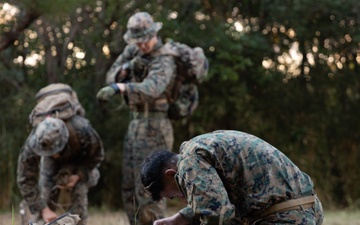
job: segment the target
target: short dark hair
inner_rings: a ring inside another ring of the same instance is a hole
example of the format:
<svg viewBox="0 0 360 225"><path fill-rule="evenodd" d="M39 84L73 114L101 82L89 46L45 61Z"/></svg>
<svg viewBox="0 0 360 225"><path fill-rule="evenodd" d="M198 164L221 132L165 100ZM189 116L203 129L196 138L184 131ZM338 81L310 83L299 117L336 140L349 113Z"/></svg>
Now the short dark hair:
<svg viewBox="0 0 360 225"><path fill-rule="evenodd" d="M141 181L144 186L145 187L149 186L151 183L157 180L161 177L169 165L171 158L176 155L176 154L167 150L160 150L150 154L143 162L141 165ZM157 201L161 200L160 192L162 191L163 187L162 182L159 180L159 181L152 184L150 188L146 189L151 193L151 196L152 200Z"/></svg>

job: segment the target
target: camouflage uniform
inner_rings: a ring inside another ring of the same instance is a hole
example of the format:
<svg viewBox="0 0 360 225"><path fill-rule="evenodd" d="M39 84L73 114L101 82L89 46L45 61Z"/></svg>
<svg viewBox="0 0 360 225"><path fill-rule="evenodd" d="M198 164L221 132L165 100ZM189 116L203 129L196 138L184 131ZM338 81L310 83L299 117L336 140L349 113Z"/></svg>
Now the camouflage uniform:
<svg viewBox="0 0 360 225"><path fill-rule="evenodd" d="M150 53L144 55L135 44L130 44L126 46L123 52L114 63L107 74L108 83L116 81L116 75L126 63L131 62L131 76L130 80L117 81L125 83L126 91L124 95L129 107L131 115L131 119L125 139L123 154L122 191L123 205L131 224L152 224L154 220L164 217L165 204L165 200L158 202L151 201L148 195L146 195L140 180L140 175L139 166L148 154L159 149L172 149L173 141L173 130L171 122L167 117L167 112L169 105L166 96L166 92L172 88L176 74L176 69L175 62L172 56L159 55L159 51L164 46L159 38L158 42ZM152 21L147 13L139 13L129 19L128 26L129 31L138 23L148 23L139 25L142 27L154 27L155 31L159 29L159 24ZM129 44L129 39L126 34L124 38ZM144 41L141 37L139 41Z"/></svg>
<svg viewBox="0 0 360 225"><path fill-rule="evenodd" d="M104 157L104 152L102 143L100 138L96 131L92 128L88 120L80 116L76 115L65 122L69 135L69 139L64 148L58 154L58 158L52 155L42 156L35 154L40 151L34 147L33 141L38 129L34 128L30 134L22 148L18 159L17 176L17 181L19 189L27 204L31 213L40 218L41 210L47 206L54 211L59 209L63 213L65 209L80 216L81 220L78 224L86 224L88 200L87 195L89 187L95 186L100 176L98 168ZM80 175L80 179L70 194L69 205L63 205L58 202L58 196L62 193L58 187L67 183L68 177L73 174Z"/></svg>
<svg viewBox="0 0 360 225"><path fill-rule="evenodd" d="M189 205L179 212L188 219L200 214L201 224L316 224L322 224L323 217L321 202L316 198L312 208L297 209L273 213L266 217L259 216L263 210L274 204L291 199L314 195L313 183L308 175L300 171L296 165L279 150L262 140L252 135L236 131L217 131L198 136L181 145L176 180L180 189L184 194Z"/></svg>

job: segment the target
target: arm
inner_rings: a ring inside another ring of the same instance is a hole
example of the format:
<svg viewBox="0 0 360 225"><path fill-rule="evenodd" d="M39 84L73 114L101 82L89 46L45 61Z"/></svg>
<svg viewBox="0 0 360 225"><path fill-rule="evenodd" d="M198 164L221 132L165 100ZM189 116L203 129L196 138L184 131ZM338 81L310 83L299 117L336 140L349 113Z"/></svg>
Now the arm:
<svg viewBox="0 0 360 225"><path fill-rule="evenodd" d="M158 97L165 92L166 89L175 76L175 69L176 71L175 63L173 57L169 56L159 56L155 59L150 62L148 73L145 79L141 82L133 82L125 84L118 84L120 90L123 94L127 94L129 97L131 102L134 104L141 102L149 98L153 99Z"/></svg>
<svg viewBox="0 0 360 225"><path fill-rule="evenodd" d="M109 69L106 74L106 84L110 84L116 82L122 82L122 81L127 79L127 76L130 76L128 68L124 68L128 66L123 66L125 65L133 58L134 58L137 53L138 55L138 49L133 45L127 45L124 50L122 54L120 54L116 60Z"/></svg>
<svg viewBox="0 0 360 225"><path fill-rule="evenodd" d="M34 214L39 213L42 209L46 207L46 203L41 199L40 192L38 188L39 170L40 157L33 152L29 145L29 140L32 135L32 131L21 150L18 158L17 173L17 184L22 195L25 200L29 206L30 211Z"/></svg>
<svg viewBox="0 0 360 225"><path fill-rule="evenodd" d="M209 158L196 154L185 158L179 162L179 185L184 191L188 203L194 214L200 217L202 224L228 224L235 215L235 206L231 204L226 190L223 183L214 167L212 165L207 159ZM185 217L192 216L190 215L186 215L186 209L180 211Z"/></svg>
<svg viewBox="0 0 360 225"><path fill-rule="evenodd" d="M155 58L151 58L147 64L147 70L145 78L138 78L138 82L127 82L125 83L121 82L113 83L112 85L104 87L98 92L97 97L100 101L107 101L113 96L118 93L122 94L127 95L129 101L128 104L133 105L146 102L151 101L159 97L164 94L170 83L175 79L176 73L176 67L174 58L171 56L158 55L160 56L152 56ZM120 64L124 62L125 55L129 56L128 60L133 59L136 55L135 56L136 49L129 48L125 49L123 55L119 56L118 60L114 64L119 68Z"/></svg>
<svg viewBox="0 0 360 225"><path fill-rule="evenodd" d="M41 211L41 215L45 222L49 222L57 218L57 214L48 207L47 203L49 202L52 190L55 185L54 176L55 178L56 167L56 163L54 158L50 157L41 157L40 164L39 188L41 189L41 197L42 201L46 204L44 208Z"/></svg>
<svg viewBox="0 0 360 225"><path fill-rule="evenodd" d="M192 223L189 220L184 217L179 213L177 213L170 217L169 217L154 221L153 225L189 225Z"/></svg>
<svg viewBox="0 0 360 225"><path fill-rule="evenodd" d="M56 164L55 160L51 157L41 157L40 166L40 176L39 180L40 180L39 185L41 189L41 197L46 204L49 201L52 190L55 185L55 181L54 180L56 168Z"/></svg>
<svg viewBox="0 0 360 225"><path fill-rule="evenodd" d="M89 173L94 169L99 167L104 158L104 151L102 142L98 134L92 126L88 120L80 116L76 116L72 118L71 122L76 130L76 134L81 146L82 150L82 154L80 158L77 162L77 174L82 182L87 182L89 178Z"/></svg>

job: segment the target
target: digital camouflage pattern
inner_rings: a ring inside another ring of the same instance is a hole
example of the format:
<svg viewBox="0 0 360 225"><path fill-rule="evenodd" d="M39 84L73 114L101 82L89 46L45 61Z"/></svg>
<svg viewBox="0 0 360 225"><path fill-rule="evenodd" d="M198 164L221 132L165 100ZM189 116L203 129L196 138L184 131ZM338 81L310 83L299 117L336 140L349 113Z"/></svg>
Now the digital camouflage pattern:
<svg viewBox="0 0 360 225"><path fill-rule="evenodd" d="M50 156L59 152L62 150L68 141L69 135L68 129L66 127L65 123L60 119L49 117L47 117L36 126L35 131L31 137L29 141L29 145L31 146L35 153L41 156Z"/></svg>
<svg viewBox="0 0 360 225"><path fill-rule="evenodd" d="M188 207L180 210L181 214L190 219L195 215L200 215L201 224L256 224L278 224L322 224L323 218L321 202L316 200L314 207L302 210L291 210L272 214L265 218L258 218L258 213L276 203L307 196L315 194L313 183L308 175L304 173L287 157L280 151L268 143L252 135L237 131L217 131L199 136L181 144L176 179L188 202Z"/></svg>
<svg viewBox="0 0 360 225"><path fill-rule="evenodd" d="M140 51L136 45L127 45L124 50L111 67L107 74L107 82L121 82L125 83L125 92L124 96L131 112L131 121L129 125L124 144L123 155L122 195L124 208L127 214L131 224L143 225L146 224L152 224L154 220L164 217L165 202L152 202L149 196L146 195L140 180L140 175L139 166L148 154L159 149L172 149L173 141L173 129L170 121L167 117L167 113L169 106L166 95L172 88L176 74L176 66L172 56L161 56L158 51L164 46L159 38L158 42L150 53L145 55ZM129 78L123 79L124 78L117 79L117 75L121 68L125 67L130 61L132 68Z"/></svg>
<svg viewBox="0 0 360 225"><path fill-rule="evenodd" d="M131 224L143 225L146 224L152 225L154 220L159 219L164 217L165 205L165 201L153 202L145 192L140 179L140 171L139 166L146 157L151 153L159 149L171 149L173 144L173 131L172 126L169 120L164 118L141 118L132 120L129 125L127 134L125 138L123 154L122 196L124 207Z"/></svg>
<svg viewBox="0 0 360 225"><path fill-rule="evenodd" d="M169 40L159 52L163 55L170 55L174 57L177 68L177 74L173 88L167 95L167 98L170 103L170 107L168 113L168 118L175 120L182 119L191 115L197 107L199 102L199 94L197 86L199 84L204 80L208 73L208 61L202 48L198 47L192 48L185 44Z"/></svg>
<svg viewBox="0 0 360 225"><path fill-rule="evenodd" d="M125 97L127 100L128 105L131 111L140 112L144 112L146 108L150 112L167 112L169 105L167 101L166 93L171 91L175 81L176 71L176 66L172 56L166 56L158 55L158 51L164 46L160 39L150 54L143 55L136 45L127 45L124 50L111 67L107 74L107 83L118 82L116 78L120 68L125 64L132 61L136 61L133 72L129 75L131 79L125 85L126 92Z"/></svg>
<svg viewBox="0 0 360 225"><path fill-rule="evenodd" d="M29 141L34 134L35 127L31 132L28 138L22 148L18 158L17 177L18 187L32 214L39 214L43 208L47 206L54 211L61 210L63 214L65 210L81 216L81 220L78 224L86 224L88 200L87 195L89 187L96 185L100 175L98 169L104 158L104 151L101 139L88 120L80 116L76 115L65 122L70 134L69 141L62 151L56 156L41 157L36 154ZM67 179L71 174L76 174L80 176L80 180L70 192L70 204L68 205L58 202L59 195L63 193L59 187L67 183ZM76 135L76 138L71 138L72 135Z"/></svg>
<svg viewBox="0 0 360 225"><path fill-rule="evenodd" d="M138 12L129 18L127 25L127 31L124 36L124 40L129 44L133 44L142 42L146 42L148 41L162 28L162 24L158 22L154 22L151 16L146 12Z"/></svg>

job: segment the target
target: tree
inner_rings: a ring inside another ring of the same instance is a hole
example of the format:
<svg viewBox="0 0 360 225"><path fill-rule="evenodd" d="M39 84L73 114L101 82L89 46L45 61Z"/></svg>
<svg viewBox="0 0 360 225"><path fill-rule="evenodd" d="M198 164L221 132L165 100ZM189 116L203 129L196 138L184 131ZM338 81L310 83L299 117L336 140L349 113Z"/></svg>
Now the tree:
<svg viewBox="0 0 360 225"><path fill-rule="evenodd" d="M15 182L15 169L17 154L28 133L27 117L35 103L34 93L50 82L64 82L69 84L77 91L80 100L87 111L87 116L98 131L104 142L107 158L101 167L103 176L91 200L97 203L120 207L120 203L112 198L121 184L116 182L120 169L122 139L127 123L127 109L119 106L120 98L106 106L98 105L94 95L104 85L105 73L124 47L123 36L128 18L136 11L147 11L163 24L160 36L204 48L210 62L210 70L207 81L200 85L200 104L193 117L174 123L176 136L175 149L184 141L198 134L218 129L236 129L257 135L285 152L292 160L313 177L318 193L323 201L338 206L349 206L359 199L360 193L355 187L359 186L357 159L359 155L359 122L357 114L359 110L359 56L359 4L354 0L323 0L315 2L308 0L263 1L253 0L234 1L230 0L180 1L176 2L159 0L155 1L91 0L55 0L51 1L33 0L13 0L0 4L0 63L1 129L0 138L3 150L0 154L0 175L4 180L0 185L3 197L0 206L6 207L19 198Z"/></svg>

